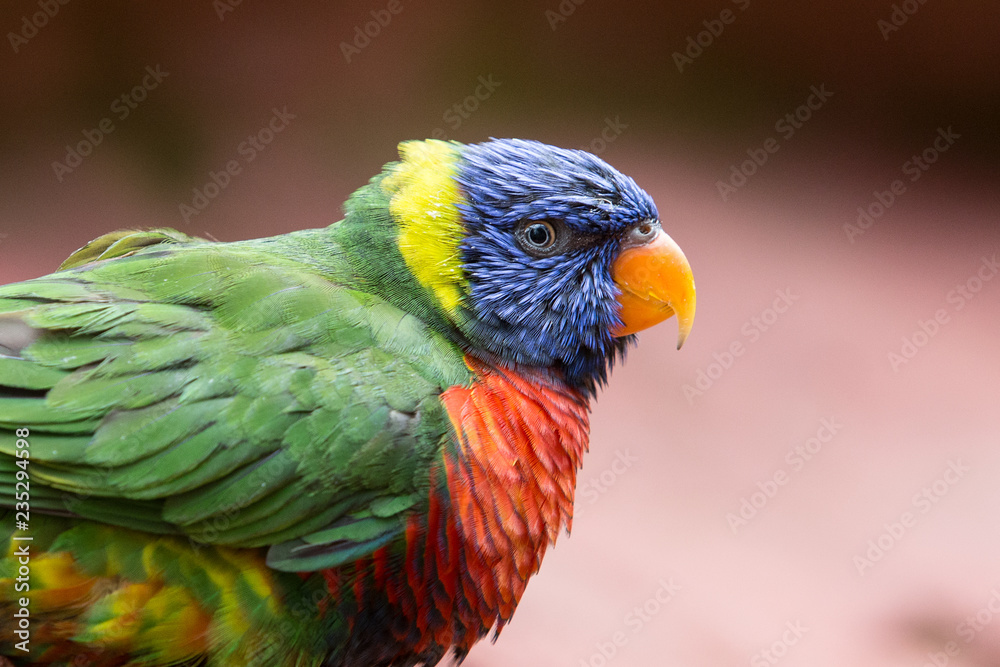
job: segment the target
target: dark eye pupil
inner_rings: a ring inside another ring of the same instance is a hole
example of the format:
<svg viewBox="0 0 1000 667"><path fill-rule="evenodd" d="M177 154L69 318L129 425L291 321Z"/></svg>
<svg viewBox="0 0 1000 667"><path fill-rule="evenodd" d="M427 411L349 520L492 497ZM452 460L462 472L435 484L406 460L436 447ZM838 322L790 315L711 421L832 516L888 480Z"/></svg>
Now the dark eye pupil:
<svg viewBox="0 0 1000 667"><path fill-rule="evenodd" d="M529 242L533 245L543 247L549 244L551 237L550 230L544 225L540 224L536 224L529 227L527 230L526 236Z"/></svg>

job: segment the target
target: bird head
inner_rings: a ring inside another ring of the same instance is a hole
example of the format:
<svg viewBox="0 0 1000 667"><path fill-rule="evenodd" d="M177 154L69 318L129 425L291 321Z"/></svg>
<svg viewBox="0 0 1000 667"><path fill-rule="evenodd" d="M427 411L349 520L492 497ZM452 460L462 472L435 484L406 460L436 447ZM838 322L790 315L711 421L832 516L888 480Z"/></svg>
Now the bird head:
<svg viewBox="0 0 1000 667"><path fill-rule="evenodd" d="M679 348L691 330L695 309L695 288L688 260L665 231L651 197L632 180L589 152L557 148L534 141L503 139L470 145L432 140L401 143L399 162L391 163L370 185L386 198L395 247L411 275L470 351L502 362L559 369L570 383L590 392L605 379L609 367L634 339L634 333L676 315ZM379 199L368 196L361 203Z"/></svg>

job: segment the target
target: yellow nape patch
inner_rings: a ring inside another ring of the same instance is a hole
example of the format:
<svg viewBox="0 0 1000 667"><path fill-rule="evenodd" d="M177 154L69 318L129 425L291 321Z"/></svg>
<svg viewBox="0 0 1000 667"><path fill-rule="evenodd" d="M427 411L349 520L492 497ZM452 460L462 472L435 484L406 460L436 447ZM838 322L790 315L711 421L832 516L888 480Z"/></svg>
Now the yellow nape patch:
<svg viewBox="0 0 1000 667"><path fill-rule="evenodd" d="M457 149L455 145L444 141L428 140L404 142L399 145L401 161L383 181L382 186L391 195L390 211L399 224L400 232L398 240L399 249L407 265L419 282L431 291L445 310L452 314L458 311L466 282L459 255L458 247L463 235L463 227L456 204L462 200L454 177Z"/></svg>

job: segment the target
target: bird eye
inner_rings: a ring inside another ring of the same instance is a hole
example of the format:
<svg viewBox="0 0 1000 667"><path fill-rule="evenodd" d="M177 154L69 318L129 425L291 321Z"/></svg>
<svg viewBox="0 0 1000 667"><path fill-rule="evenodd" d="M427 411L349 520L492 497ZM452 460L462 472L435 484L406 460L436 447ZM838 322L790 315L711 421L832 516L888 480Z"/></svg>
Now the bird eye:
<svg viewBox="0 0 1000 667"><path fill-rule="evenodd" d="M660 223L656 220L644 220L630 229L624 240L625 246L632 246L643 245L654 239L660 228Z"/></svg>
<svg viewBox="0 0 1000 667"><path fill-rule="evenodd" d="M520 235L522 240L522 244L528 252L539 253L545 253L550 250L555 246L557 238L556 230L553 224L547 221L533 221L526 224L523 228Z"/></svg>

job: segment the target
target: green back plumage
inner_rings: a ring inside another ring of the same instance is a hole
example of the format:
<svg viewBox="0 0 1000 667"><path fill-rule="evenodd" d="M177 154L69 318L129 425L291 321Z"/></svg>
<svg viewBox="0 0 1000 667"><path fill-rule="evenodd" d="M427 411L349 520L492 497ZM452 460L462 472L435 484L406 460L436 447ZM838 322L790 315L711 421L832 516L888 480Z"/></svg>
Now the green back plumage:
<svg viewBox="0 0 1000 667"><path fill-rule="evenodd" d="M113 235L94 242L71 257L60 273L0 288L0 327L15 344L0 356L0 385L17 389L0 397L0 451L4 457L0 502L13 506L13 429L30 428L34 506L152 533L184 535L201 542L236 547L270 546L269 566L290 571L334 567L375 549L403 531L405 514L426 504L429 469L451 429L437 396L445 387L470 381L459 349L424 323L350 281L365 258L344 253L336 237L380 226L377 220L368 225L345 223L271 239L223 244L191 239L170 230ZM420 291L404 281L388 289ZM358 205L350 215L359 216L372 209Z"/></svg>

